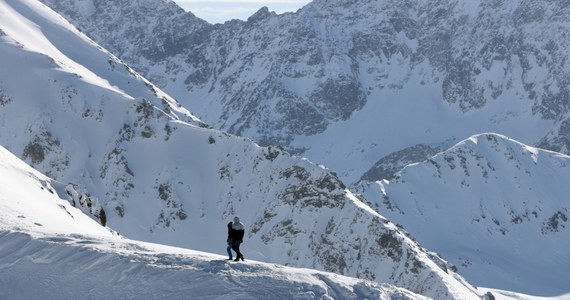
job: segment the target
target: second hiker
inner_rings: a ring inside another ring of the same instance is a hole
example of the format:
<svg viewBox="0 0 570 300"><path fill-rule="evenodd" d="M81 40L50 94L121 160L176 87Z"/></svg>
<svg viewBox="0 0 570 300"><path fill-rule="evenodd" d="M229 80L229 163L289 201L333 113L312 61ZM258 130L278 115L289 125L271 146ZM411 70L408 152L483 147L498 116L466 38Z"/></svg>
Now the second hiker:
<svg viewBox="0 0 570 300"><path fill-rule="evenodd" d="M227 225L228 232L227 241L227 252L229 257L228 260L233 260L233 257L231 249L232 247L232 240L231 236L232 228L232 222L229 222Z"/></svg>
<svg viewBox="0 0 570 300"><path fill-rule="evenodd" d="M230 235L230 239L232 243L232 248L236 253L236 257L235 261L239 261L240 259L244 262L244 257L242 253L240 251L240 245L243 241L245 230L243 223L241 223L239 217L235 215L233 222L231 226Z"/></svg>

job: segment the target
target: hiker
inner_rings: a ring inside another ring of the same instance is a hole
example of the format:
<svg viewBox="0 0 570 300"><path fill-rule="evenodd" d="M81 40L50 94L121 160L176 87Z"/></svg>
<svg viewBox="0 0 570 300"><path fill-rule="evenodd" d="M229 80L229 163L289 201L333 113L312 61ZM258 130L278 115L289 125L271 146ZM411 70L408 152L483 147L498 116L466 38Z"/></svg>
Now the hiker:
<svg viewBox="0 0 570 300"><path fill-rule="evenodd" d="M244 226L240 221L239 217L235 215L233 222L232 227L231 225L230 235L232 243L232 248L236 253L236 257L235 261L239 261L240 259L244 262L244 257L242 253L240 251L240 245L243 241L244 232L245 232Z"/></svg>
<svg viewBox="0 0 570 300"><path fill-rule="evenodd" d="M231 236L232 226L232 222L230 221L227 225L228 232L227 241L227 251L229 258L228 260L233 260L233 257L231 249L232 249L232 240Z"/></svg>

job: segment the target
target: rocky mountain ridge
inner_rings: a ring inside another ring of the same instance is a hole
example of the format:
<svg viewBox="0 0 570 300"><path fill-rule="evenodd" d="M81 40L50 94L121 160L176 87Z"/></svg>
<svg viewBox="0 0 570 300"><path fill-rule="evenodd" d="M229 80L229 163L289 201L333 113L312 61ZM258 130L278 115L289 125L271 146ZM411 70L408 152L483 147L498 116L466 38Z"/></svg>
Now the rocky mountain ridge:
<svg viewBox="0 0 570 300"><path fill-rule="evenodd" d="M355 1L313 1L297 12L277 15L264 8L245 22L235 20L224 24L209 25L190 14L185 14L170 1L86 1L95 9L85 14L75 1L43 0L85 32L192 109L213 127L250 138L263 145L279 145L331 167L350 185L360 180L389 178L407 163L423 160L473 134L484 132L498 132L527 144L565 153L569 149L567 124L569 104L567 58L570 11L564 1L521 1L517 2L448 0L424 2L381 0ZM159 7L149 14L139 16L149 4ZM344 140L344 145L336 145L337 140ZM418 152L419 148L434 150Z"/></svg>

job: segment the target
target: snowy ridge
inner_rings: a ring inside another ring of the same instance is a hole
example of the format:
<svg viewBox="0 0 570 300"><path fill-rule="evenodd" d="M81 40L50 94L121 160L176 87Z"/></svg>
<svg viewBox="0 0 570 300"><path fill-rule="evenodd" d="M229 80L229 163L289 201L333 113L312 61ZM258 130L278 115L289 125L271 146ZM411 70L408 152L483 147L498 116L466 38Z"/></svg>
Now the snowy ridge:
<svg viewBox="0 0 570 300"><path fill-rule="evenodd" d="M0 232L0 264L2 288L0 292L1 299L66 299L110 297L117 298L158 299L269 299L398 299L407 300L427 298L393 286L355 279L330 273L252 262L246 264L226 262L222 256L176 248L127 240L97 239L87 236L42 236L13 232Z"/></svg>
<svg viewBox="0 0 570 300"><path fill-rule="evenodd" d="M74 28L65 20L59 16L53 16L53 12L48 8L29 3L16 1L2 2L3 21L0 28L6 37L6 51L20 48L29 52L41 54L36 60L45 64L52 64L53 68L61 72L61 76L74 76L85 85L108 90L109 98L115 97L127 100L139 100L143 99L160 107L171 116L177 119L196 124L201 124L200 120L194 116L173 99L138 74L111 54L103 49ZM12 60L2 59L3 69L13 71L14 79L10 82L7 77L0 84L0 90L4 90L4 94L9 93L11 88L18 87L17 81L21 79L19 70ZM67 87L60 87L62 94L71 99L74 92ZM42 26L47 18L52 25L48 27ZM69 43L69 39L77 39L82 42ZM4 95L4 102L8 102L10 98ZM18 85L25 85L30 83L24 81ZM86 108L86 113L96 114ZM52 86L57 86L57 82L53 82Z"/></svg>
<svg viewBox="0 0 570 300"><path fill-rule="evenodd" d="M570 257L565 249L570 248L570 203L569 199L570 157L565 155L528 146L497 134L480 134L465 140L424 162L408 166L400 172L396 180L364 184L363 195L374 204L383 215L400 224L425 246L437 252L454 264L458 270L475 284L549 296L568 293L568 279L570 275Z"/></svg>
<svg viewBox="0 0 570 300"><path fill-rule="evenodd" d="M114 298L217 299L262 299L271 295L271 299L360 299L364 298L385 299L422 299L426 298L392 286L307 269L303 270L249 261L245 263L226 262L222 256L201 252L130 240L120 237L103 227L57 196L52 186L52 180L28 166L0 146L0 173L3 183L0 189L0 299L68 299L110 297Z"/></svg>
<svg viewBox="0 0 570 300"><path fill-rule="evenodd" d="M389 222L358 201L334 173L307 160L292 156L280 149L259 147L249 140L206 128L183 108L176 106L123 65L116 64L111 56L37 1L27 0L1 2L0 18L0 50L3 54L0 60L0 144L57 182L56 191L61 198L91 207L96 203L105 211L105 218L95 212L93 218L127 237L214 253L225 251L226 222L238 213L248 229L243 251L248 259L306 267L392 284L438 299L476 298L478 293L459 276L446 268L443 260L428 253ZM77 65L89 66L85 74L82 68L74 68L72 73L56 57L66 56ZM22 36L33 31L37 40ZM89 79L96 73L98 85ZM44 48L33 43L52 44ZM82 49L79 54L71 50Z"/></svg>

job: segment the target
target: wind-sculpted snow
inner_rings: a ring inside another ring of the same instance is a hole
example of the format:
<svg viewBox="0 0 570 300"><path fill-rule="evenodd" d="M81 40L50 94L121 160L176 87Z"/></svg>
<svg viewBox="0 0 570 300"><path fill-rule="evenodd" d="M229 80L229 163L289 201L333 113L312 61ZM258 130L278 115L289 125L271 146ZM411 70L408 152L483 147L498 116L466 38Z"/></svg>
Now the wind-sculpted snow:
<svg viewBox="0 0 570 300"><path fill-rule="evenodd" d="M84 5L72 0L43 0L104 46L134 66L154 82L195 110L199 116L216 128L250 138L263 145L280 145L330 167L349 183L354 183L376 164L381 165L387 158L404 161L395 157L411 147L441 145L445 148L474 133L499 132L528 144L567 153L569 133L563 121L569 109L568 70L565 66L568 59L570 24L570 12L566 1L482 1L452 0L430 1L375 0L359 1L313 1L297 12L278 15L263 8L246 22L234 21L211 26L167 1L91 1L95 9L85 13Z"/></svg>
<svg viewBox="0 0 570 300"><path fill-rule="evenodd" d="M478 293L460 277L395 227L356 198L333 172L274 147L262 148L248 140L208 128L185 109L74 29L59 16L37 1L29 0L0 1L0 26L5 35L0 38L0 83L3 107L0 111L0 143L37 169L53 178L52 186L57 195L94 214L93 219L127 237L205 251L225 253L226 223L238 214L247 226L246 240L242 248L247 260L257 260L300 267L308 267L399 286L437 299L476 298Z"/></svg>
<svg viewBox="0 0 570 300"><path fill-rule="evenodd" d="M465 140L448 150L438 154L424 162L408 166L392 181L381 181L364 185L363 193L383 215L400 224L425 246L439 253L456 265L458 271L478 285L492 286L544 296L552 296L570 292L568 282L570 275L570 258L566 251L570 246L570 184L570 157L560 154L527 146L497 134L481 134Z"/></svg>

